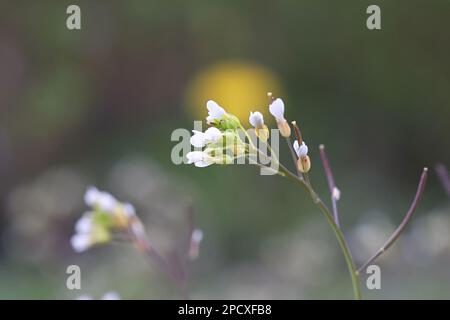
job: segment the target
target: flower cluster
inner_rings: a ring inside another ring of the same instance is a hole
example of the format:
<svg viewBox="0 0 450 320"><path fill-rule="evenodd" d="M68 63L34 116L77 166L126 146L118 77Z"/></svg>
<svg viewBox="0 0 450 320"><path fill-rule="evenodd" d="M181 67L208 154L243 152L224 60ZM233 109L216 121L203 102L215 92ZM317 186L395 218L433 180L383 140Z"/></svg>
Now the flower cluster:
<svg viewBox="0 0 450 320"><path fill-rule="evenodd" d="M201 151L192 151L187 154L188 164L193 164L197 167L206 167L212 164L232 164L236 156L245 152L245 146L241 139L237 136L237 130L241 125L238 118L228 113L214 101L211 100L207 102L208 115L206 119L210 127L204 132L193 130L194 135L190 139L191 144L196 148L205 148Z"/></svg>
<svg viewBox="0 0 450 320"><path fill-rule="evenodd" d="M190 152L186 155L188 164L193 164L197 167L206 167L213 164L232 164L237 158L244 157L248 157L251 153L266 155L255 147L250 136L245 130L237 117L229 113L215 101L209 100L206 105L208 112L206 119L207 124L211 126L204 132L193 130L193 135L190 140L193 147L203 149ZM291 134L291 128L284 115L285 109L283 100L279 98L274 99L271 93L267 94L270 98L269 111L275 119L280 133L284 137L289 139ZM296 131L297 139L293 145L298 158L297 167L300 172L305 173L309 171L311 165L308 153L308 147L299 135L297 126ZM269 129L265 123L263 114L258 111L254 112L250 112L249 121L254 130L256 136L259 140L268 145L269 133ZM242 130L245 134L244 139L238 130Z"/></svg>
<svg viewBox="0 0 450 320"><path fill-rule="evenodd" d="M75 233L70 240L73 249L78 252L82 252L95 245L108 243L112 240L123 241L133 244L138 251L146 256L159 267L162 271L170 276L177 284L183 297L187 297L188 263L198 258L199 254L200 244L203 238L203 231L194 227L193 212L190 206L187 212L189 237L187 249L176 248L168 255L160 253L148 240L143 223L136 214L134 207L130 204L121 202L107 192L101 191L94 187L89 187L84 196L84 202L91 208L75 223ZM210 130L207 134L198 133L193 143L199 146L215 140L214 133ZM104 295L101 300L110 300L121 299L116 293L112 292ZM91 296L82 296L78 299L91 300Z"/></svg>
<svg viewBox="0 0 450 320"><path fill-rule="evenodd" d="M295 140L293 146L298 158L297 163L297 169L302 173L308 172L309 171L311 166L310 159L308 155L308 148L304 141L302 141L300 145L298 141L299 140Z"/></svg>
<svg viewBox="0 0 450 320"><path fill-rule="evenodd" d="M101 191L94 187L89 187L86 192L84 198L85 203L90 207L90 210L84 213L82 217L78 220L75 226L75 234L71 239L71 244L74 250L78 252L82 252L97 244L107 243L112 240L114 235L119 234L127 235L129 228L138 221L136 217L135 210L131 204L119 202L115 197L108 193Z"/></svg>

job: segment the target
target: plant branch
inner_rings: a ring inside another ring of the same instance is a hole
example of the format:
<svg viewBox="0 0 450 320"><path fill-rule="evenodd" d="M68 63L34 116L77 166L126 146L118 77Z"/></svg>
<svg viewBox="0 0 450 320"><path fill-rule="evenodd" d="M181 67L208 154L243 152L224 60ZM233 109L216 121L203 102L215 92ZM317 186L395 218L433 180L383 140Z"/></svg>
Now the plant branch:
<svg viewBox="0 0 450 320"><path fill-rule="evenodd" d="M325 151L325 147L322 143L319 147L320 153L320 155L326 176L327 177L328 185L331 197L332 208L333 214L334 219L337 225L340 227L339 219L339 215L337 206L337 202L338 200L336 194L337 190L338 190L335 184L333 174Z"/></svg>
<svg viewBox="0 0 450 320"><path fill-rule="evenodd" d="M428 174L428 168L425 167L422 172L416 193L412 203L410 207L403 220L397 228L380 249L372 256L358 269L358 274L363 270L382 254L384 252L391 247L404 230L411 218L420 201L424 191Z"/></svg>

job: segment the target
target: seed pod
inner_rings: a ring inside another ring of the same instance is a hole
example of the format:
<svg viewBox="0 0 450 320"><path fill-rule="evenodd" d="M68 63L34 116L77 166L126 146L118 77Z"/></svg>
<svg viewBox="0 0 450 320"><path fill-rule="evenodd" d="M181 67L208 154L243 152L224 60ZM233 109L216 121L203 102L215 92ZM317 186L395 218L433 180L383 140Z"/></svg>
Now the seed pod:
<svg viewBox="0 0 450 320"><path fill-rule="evenodd" d="M278 126L278 130L279 129L282 136L286 138L291 136L291 129L288 123L285 119L282 120L277 122Z"/></svg>
<svg viewBox="0 0 450 320"><path fill-rule="evenodd" d="M266 125L263 125L262 128L255 128L256 134L261 141L266 142L268 140L269 136L269 131Z"/></svg>

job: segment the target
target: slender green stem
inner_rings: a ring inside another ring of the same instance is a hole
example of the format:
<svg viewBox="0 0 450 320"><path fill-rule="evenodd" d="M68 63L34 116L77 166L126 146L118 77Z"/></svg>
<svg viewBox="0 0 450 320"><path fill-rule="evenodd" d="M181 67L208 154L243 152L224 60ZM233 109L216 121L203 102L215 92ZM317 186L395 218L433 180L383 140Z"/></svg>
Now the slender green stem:
<svg viewBox="0 0 450 320"><path fill-rule="evenodd" d="M361 300L361 292L359 274L357 270L349 249L348 245L342 232L334 220L331 212L310 185L280 164L280 168L286 175L288 177L295 182L298 183L308 191L314 203L318 206L321 211L325 216L329 224L333 230L335 234L345 259L348 270L351 278L354 296L356 300Z"/></svg>
<svg viewBox="0 0 450 320"><path fill-rule="evenodd" d="M341 230L334 220L333 215L312 187L311 183L309 181L309 177L307 173L297 175L293 173L278 161L278 159L274 159L279 166L280 167L279 174L286 176L302 186L309 194L314 202L325 216L335 234L342 252L344 256L349 273L351 278L354 296L356 300L361 300L361 291L359 273L356 268L355 264L351 255L349 247ZM251 147L264 156L269 157L263 153L252 144ZM290 146L290 142L288 139L287 142ZM271 151L269 143L267 144ZM297 159L293 153L294 159Z"/></svg>

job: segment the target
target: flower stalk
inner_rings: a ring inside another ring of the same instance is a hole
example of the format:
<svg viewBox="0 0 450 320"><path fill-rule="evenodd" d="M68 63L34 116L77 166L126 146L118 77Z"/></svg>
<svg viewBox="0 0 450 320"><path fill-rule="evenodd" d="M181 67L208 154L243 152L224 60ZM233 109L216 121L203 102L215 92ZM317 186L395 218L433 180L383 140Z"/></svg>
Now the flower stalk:
<svg viewBox="0 0 450 320"><path fill-rule="evenodd" d="M351 279L354 297L357 301L361 299L361 290L359 277L359 273L358 273L348 245L344 235L340 228L333 219L333 215L312 187L311 184L306 182L301 178L297 176L281 165L280 167L283 172L293 181L301 185L308 193L310 195L313 202L320 210L324 215L327 221L335 234L346 263L349 274Z"/></svg>
<svg viewBox="0 0 450 320"><path fill-rule="evenodd" d="M340 226L339 219L339 215L337 205L337 201L339 200L340 196L340 192L338 188L336 187L333 175L325 150L325 147L322 143L319 147L320 153L320 155L324 169L326 175L330 193L331 197L332 208L333 214L334 219L337 225Z"/></svg>

